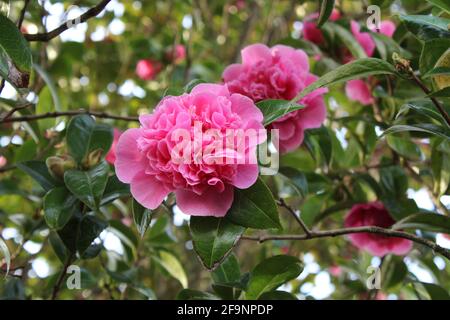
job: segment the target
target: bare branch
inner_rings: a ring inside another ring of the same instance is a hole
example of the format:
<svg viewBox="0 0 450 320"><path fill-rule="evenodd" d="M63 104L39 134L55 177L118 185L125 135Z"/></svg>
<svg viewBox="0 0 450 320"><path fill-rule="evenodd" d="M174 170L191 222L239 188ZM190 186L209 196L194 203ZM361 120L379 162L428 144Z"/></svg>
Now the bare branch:
<svg viewBox="0 0 450 320"><path fill-rule="evenodd" d="M333 237L357 233L371 233L383 235L389 237L395 237L407 239L426 246L450 260L450 250L444 248L431 241L406 232L373 226L363 226L365 227L346 228L323 231L310 231L309 235L305 234L299 235L272 235L250 236L244 236L240 239L262 242L273 240L308 240L318 238Z"/></svg>
<svg viewBox="0 0 450 320"><path fill-rule="evenodd" d="M79 22L80 23L86 22L87 20L96 16L104 9L111 0L103 0L98 4L91 8L83 14L76 18L68 21L64 23L55 29L51 31L46 33L30 34L24 34L25 39L29 41L48 41L60 35L60 34L68 29L70 25L74 25Z"/></svg>
<svg viewBox="0 0 450 320"><path fill-rule="evenodd" d="M18 117L4 118L0 121L0 123L17 122L27 122L32 121L49 118L54 118L62 116L72 116L81 114L85 114L94 116L100 118L104 118L120 120L129 121L139 121L139 117L127 116L120 116L109 114L104 112L100 112L92 111L82 109L80 110L74 110L59 112L50 112L42 114L32 115L27 115Z"/></svg>

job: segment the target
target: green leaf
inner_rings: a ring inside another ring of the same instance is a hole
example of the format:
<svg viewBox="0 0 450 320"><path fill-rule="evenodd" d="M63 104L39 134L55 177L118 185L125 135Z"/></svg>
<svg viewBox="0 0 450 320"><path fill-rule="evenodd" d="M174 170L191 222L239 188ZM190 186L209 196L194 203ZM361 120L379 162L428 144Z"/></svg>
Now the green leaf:
<svg viewBox="0 0 450 320"><path fill-rule="evenodd" d="M52 229L59 229L63 227L70 219L74 213L77 208L78 202L77 198L72 195L65 187L58 187L51 190L45 195L43 204L44 208L44 217L48 226Z"/></svg>
<svg viewBox="0 0 450 320"><path fill-rule="evenodd" d="M390 74L396 75L397 73L393 65L383 60L375 58L363 58L341 66L324 75L307 87L296 97L291 101L297 101L318 88L331 86L330 85L348 81L354 79L366 77L371 75Z"/></svg>
<svg viewBox="0 0 450 320"><path fill-rule="evenodd" d="M393 287L403 282L406 277L408 273L408 269L402 258L394 255L389 255L385 257L382 269L382 281L384 289L388 289Z"/></svg>
<svg viewBox="0 0 450 320"><path fill-rule="evenodd" d="M445 289L438 285L432 283L418 282L413 283L420 286L426 291L420 290L427 295L426 299L437 300L450 300L450 296L446 289Z"/></svg>
<svg viewBox="0 0 450 320"><path fill-rule="evenodd" d="M78 252L81 257L92 243L108 225L105 221L91 214L89 214L82 216L81 213L77 212L62 229L58 230L59 237L62 241L67 249L68 250L73 253Z"/></svg>
<svg viewBox="0 0 450 320"><path fill-rule="evenodd" d="M390 166L381 168L379 173L380 177L380 184L383 189L384 194L392 197L399 198L403 197L408 187L408 180L406 174L400 166Z"/></svg>
<svg viewBox="0 0 450 320"><path fill-rule="evenodd" d="M132 209L133 219L135 223L137 229L142 239L147 229L150 224L152 216L152 212L151 210L146 208L141 205L134 199L132 201Z"/></svg>
<svg viewBox="0 0 450 320"><path fill-rule="evenodd" d="M329 23L329 27L335 32L338 37L356 59L360 59L367 58L367 56L364 50L359 43L352 34L352 33L338 24L334 23Z"/></svg>
<svg viewBox="0 0 450 320"><path fill-rule="evenodd" d="M432 97L450 97L450 87L446 87L444 88L439 90L431 93L427 96Z"/></svg>
<svg viewBox="0 0 450 320"><path fill-rule="evenodd" d="M405 25L408 30L418 38L425 41L432 39L441 38L450 38L450 33L448 30L448 26L450 23L450 19L447 19L429 15L400 15L399 18Z"/></svg>
<svg viewBox="0 0 450 320"><path fill-rule="evenodd" d="M128 184L123 183L119 181L116 175L113 175L108 177L108 181L105 188L100 204L102 206L107 204L119 198L129 196L130 194L130 189Z"/></svg>
<svg viewBox="0 0 450 320"><path fill-rule="evenodd" d="M409 136L400 137L393 135L388 135L386 138L388 145L394 150L401 155L412 160L420 160L424 157L418 145L411 141Z"/></svg>
<svg viewBox="0 0 450 320"><path fill-rule="evenodd" d="M450 218L446 216L440 214L426 213L420 213L411 215L397 222L392 228L395 229L419 229L419 230L450 234Z"/></svg>
<svg viewBox="0 0 450 320"><path fill-rule="evenodd" d="M32 160L30 161L26 161L21 163L17 163L17 167L29 175L46 191L48 191L61 184L53 178L49 172L45 162Z"/></svg>
<svg viewBox="0 0 450 320"><path fill-rule="evenodd" d="M256 104L263 114L264 118L264 125L267 126L281 117L291 112L305 108L304 106L294 102L283 100L263 100Z"/></svg>
<svg viewBox="0 0 450 320"><path fill-rule="evenodd" d="M179 281L183 288L187 288L188 284L188 280L185 272L181 263L177 258L177 257L168 251L164 250L160 250L157 255L152 257L168 274L174 278Z"/></svg>
<svg viewBox="0 0 450 320"><path fill-rule="evenodd" d="M138 247L139 243L138 237L135 234L130 227L127 226L120 221L118 220L110 220L109 223L110 227L110 231L114 233L115 235L119 237L123 244L133 249L133 250Z"/></svg>
<svg viewBox="0 0 450 320"><path fill-rule="evenodd" d="M214 270L211 275L214 283L223 284L239 282L241 277L240 267L237 259L234 254L230 254L223 262L223 263Z"/></svg>
<svg viewBox="0 0 450 320"><path fill-rule="evenodd" d="M5 279L7 275L8 275L10 267L11 262L11 258L10 253L8 247L2 238L0 238L0 251L4 257L4 259L6 264L6 268Z"/></svg>
<svg viewBox="0 0 450 320"><path fill-rule="evenodd" d="M401 115L405 114L409 110L413 110L413 111L430 118L436 120L442 124L447 125L446 121L439 111L438 111L436 107L431 101L427 99L428 100L416 100L402 105L399 111L396 116L397 120Z"/></svg>
<svg viewBox="0 0 450 320"><path fill-rule="evenodd" d="M385 135L399 132L412 131L422 132L427 133L448 139L450 139L450 131L446 128L441 127L434 124L428 123L424 123L426 124L404 125L395 125L388 128L384 131L383 135Z"/></svg>
<svg viewBox="0 0 450 320"><path fill-rule="evenodd" d="M9 81L15 86L19 88L28 87L29 73L31 71L32 59L32 54L29 45L16 25L4 15L0 14L0 58L2 66L0 69L0 75ZM10 59L14 64L10 63Z"/></svg>
<svg viewBox="0 0 450 320"><path fill-rule="evenodd" d="M425 42L420 56L419 67L421 74L424 75L426 74L434 68L436 64L439 59L446 51L450 46L450 39L440 38L436 39L433 39Z"/></svg>
<svg viewBox="0 0 450 320"><path fill-rule="evenodd" d="M182 289L178 294L176 298L178 300L220 300L219 297L207 292L203 292L198 290L188 289Z"/></svg>
<svg viewBox="0 0 450 320"><path fill-rule="evenodd" d="M234 200L231 208L227 214L227 218L234 223L245 227L249 227L257 229L278 228L282 228L280 223L277 206L270 190L261 179L258 179L256 183L249 188L245 189L235 189Z"/></svg>
<svg viewBox="0 0 450 320"><path fill-rule="evenodd" d="M450 67L437 67L430 70L425 74L421 77L424 79L437 75L450 75Z"/></svg>
<svg viewBox="0 0 450 320"><path fill-rule="evenodd" d="M195 251L206 268L212 270L218 267L223 260L230 254L232 249L236 244L245 230L243 226L235 225L226 218L204 217L192 216L190 220L190 228Z"/></svg>
<svg viewBox="0 0 450 320"><path fill-rule="evenodd" d="M279 169L279 173L288 178L289 178L293 185L296 189L303 197L307 195L308 193L308 183L305 174L294 168L288 167L282 167Z"/></svg>
<svg viewBox="0 0 450 320"><path fill-rule="evenodd" d="M282 255L278 255L264 260L255 267L251 274L246 294L246 298L251 300L258 299L263 293L271 291L283 284L299 276L303 269L303 263L297 258L292 256Z"/></svg>
<svg viewBox="0 0 450 320"><path fill-rule="evenodd" d="M60 98L59 97L58 90L50 75L39 65L37 64L33 64L33 67L46 84L49 91L50 92L53 103L54 110L59 111L62 111L62 107ZM38 105L40 101L39 99L38 103Z"/></svg>
<svg viewBox="0 0 450 320"><path fill-rule="evenodd" d="M80 163L87 157L90 152L99 149L103 150L103 155L109 150L113 140L113 131L110 126L103 124L96 124L94 119L88 115L78 115L71 120L67 128L66 137L68 148L70 153L75 160Z"/></svg>
<svg viewBox="0 0 450 320"><path fill-rule="evenodd" d="M317 23L317 25L319 28L328 20L332 13L334 6L335 1L333 0L322 0L324 1L320 1L320 5L319 16Z"/></svg>
<svg viewBox="0 0 450 320"><path fill-rule="evenodd" d="M299 300L293 294L285 291L281 291L275 290L276 291L271 291L261 294L258 300Z"/></svg>
<svg viewBox="0 0 450 320"><path fill-rule="evenodd" d="M65 172L64 177L64 181L68 189L79 199L92 209L98 209L100 201L106 186L108 179L109 166L104 160L96 166L88 171L82 171L73 169Z"/></svg>
<svg viewBox="0 0 450 320"><path fill-rule="evenodd" d="M430 3L434 5L447 12L448 13L450 13L450 3L446 0L426 0Z"/></svg>

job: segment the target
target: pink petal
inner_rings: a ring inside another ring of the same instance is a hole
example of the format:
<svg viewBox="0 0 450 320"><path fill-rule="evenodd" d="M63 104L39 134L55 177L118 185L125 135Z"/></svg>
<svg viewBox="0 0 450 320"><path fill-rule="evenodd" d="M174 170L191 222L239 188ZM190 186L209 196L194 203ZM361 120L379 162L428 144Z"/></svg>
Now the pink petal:
<svg viewBox="0 0 450 320"><path fill-rule="evenodd" d="M197 216L208 216L223 217L231 207L233 201L234 193L233 186L227 185L222 193L219 192L213 187L208 188L201 196L189 190L177 190L175 193L178 207L186 214Z"/></svg>
<svg viewBox="0 0 450 320"><path fill-rule="evenodd" d="M259 170L257 164L242 164L237 166L237 171L235 176L233 179L232 184L236 187L240 189L245 189L253 185L256 181L258 177Z"/></svg>
<svg viewBox="0 0 450 320"><path fill-rule="evenodd" d="M263 115L261 111L254 103L251 99L243 95L239 94L232 94L230 98L232 105L232 110L236 113L244 120L250 121L251 120L255 120L259 122L263 122Z"/></svg>
<svg viewBox="0 0 450 320"><path fill-rule="evenodd" d="M272 48L272 52L275 53L279 52L280 54L281 55L292 60L293 62L303 70L306 72L310 71L309 70L309 62L307 54L302 50L300 49L294 49L291 47L283 45L277 45Z"/></svg>
<svg viewBox="0 0 450 320"><path fill-rule="evenodd" d="M298 115L299 123L303 129L316 128L320 127L324 121L326 117L326 108L324 100L322 96L318 96L308 101L304 109L299 110Z"/></svg>
<svg viewBox="0 0 450 320"><path fill-rule="evenodd" d="M135 174L145 169L144 157L139 153L137 145L137 140L141 135L140 129L129 129L123 133L120 137L116 147L116 160L114 164L117 177L119 178L119 180L125 183L130 183L133 178Z"/></svg>
<svg viewBox="0 0 450 320"><path fill-rule="evenodd" d="M369 87L365 81L358 79L356 80L351 80L346 83L345 90L347 96L350 100L357 101L364 105L368 105L373 103L374 99L371 92Z"/></svg>
<svg viewBox="0 0 450 320"><path fill-rule="evenodd" d="M202 83L197 85L192 89L191 94L210 93L216 95L229 95L229 93L227 87L223 85L219 84Z"/></svg>
<svg viewBox="0 0 450 320"><path fill-rule="evenodd" d="M165 188L164 185L153 176L151 175L146 175L143 171L134 176L131 182L131 186L130 190L134 198L143 206L149 209L155 209L159 206L170 191Z"/></svg>
<svg viewBox="0 0 450 320"><path fill-rule="evenodd" d="M234 80L238 78L242 72L243 66L240 64L232 64L225 68L222 76L224 81L226 82Z"/></svg>
<svg viewBox="0 0 450 320"><path fill-rule="evenodd" d="M385 35L389 37L392 37L396 29L396 25L391 21L387 20L380 22L380 32Z"/></svg>
<svg viewBox="0 0 450 320"><path fill-rule="evenodd" d="M406 239L396 238L395 239L396 243L394 245L392 249L392 252L397 255L404 255L406 254L412 249L413 245L412 241Z"/></svg>
<svg viewBox="0 0 450 320"><path fill-rule="evenodd" d="M267 61L272 59L272 55L270 50L266 45L262 44L255 44L245 47L241 52L242 60L243 64L253 64L259 61Z"/></svg>

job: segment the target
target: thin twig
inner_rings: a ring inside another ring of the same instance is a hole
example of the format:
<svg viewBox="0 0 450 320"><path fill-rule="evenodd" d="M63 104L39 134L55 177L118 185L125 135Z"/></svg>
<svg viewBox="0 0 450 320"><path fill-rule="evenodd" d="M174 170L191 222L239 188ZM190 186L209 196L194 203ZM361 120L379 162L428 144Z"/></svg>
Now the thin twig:
<svg viewBox="0 0 450 320"><path fill-rule="evenodd" d="M11 117L15 112L29 107L33 105L32 103L25 103L25 104L17 106L13 108L2 118L2 122L7 119Z"/></svg>
<svg viewBox="0 0 450 320"><path fill-rule="evenodd" d="M30 1L31 0L25 0L24 3L24 5L21 11L20 16L17 23L18 29L20 30L24 20L25 15L28 5Z"/></svg>
<svg viewBox="0 0 450 320"><path fill-rule="evenodd" d="M444 108L435 97L429 96L429 97L434 104L438 109L441 114L445 119L448 125L450 125L450 117L449 115ZM426 86L420 79L420 78L411 71L410 74L412 78L412 79L422 90L425 94L429 95L431 92Z"/></svg>
<svg viewBox="0 0 450 320"><path fill-rule="evenodd" d="M54 287L53 288L51 299L51 300L55 300L56 299L60 289L65 276L68 268L72 262L72 260L74 255L72 252L68 257L65 264L64 265L60 275Z"/></svg>
<svg viewBox="0 0 450 320"><path fill-rule="evenodd" d="M284 200L285 199L280 198L278 201L278 205L288 210L302 228L306 235L310 235L312 233L303 221L292 208L288 205L286 203Z"/></svg>
<svg viewBox="0 0 450 320"><path fill-rule="evenodd" d="M373 226L366 226L362 227L346 228L323 231L310 231L310 234L294 235L272 235L250 236L244 236L240 239L262 242L274 240L308 240L318 238L333 237L357 233L371 233L383 235L389 237L395 237L407 239L426 246L439 253L450 260L450 250L444 248L431 241L403 231L389 229Z"/></svg>
<svg viewBox="0 0 450 320"><path fill-rule="evenodd" d="M27 115L18 117L14 117L0 120L0 123L16 122L20 122L22 121L27 122L41 119L50 118L54 118L62 116L71 116L83 114L91 115L100 118L104 118L120 120L129 121L139 121L139 117L127 116L122 116L114 115L103 112L99 112L81 109L82 110L75 110L59 112L50 112L42 114L32 115Z"/></svg>
<svg viewBox="0 0 450 320"><path fill-rule="evenodd" d="M111 0L103 0L98 4L91 8L83 14L76 18L68 21L62 24L55 29L51 31L46 33L28 34L24 34L25 39L29 41L48 41L58 36L63 32L67 30L71 26L75 25L78 23L82 23L87 21L87 20L96 16L104 9Z"/></svg>

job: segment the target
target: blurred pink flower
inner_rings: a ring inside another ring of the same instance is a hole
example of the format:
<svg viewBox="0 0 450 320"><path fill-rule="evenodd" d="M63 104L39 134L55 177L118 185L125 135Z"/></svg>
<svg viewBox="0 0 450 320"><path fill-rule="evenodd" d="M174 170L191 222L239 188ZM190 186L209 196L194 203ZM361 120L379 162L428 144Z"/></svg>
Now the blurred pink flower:
<svg viewBox="0 0 450 320"><path fill-rule="evenodd" d="M179 44L174 47L175 48L172 47L168 49L166 56L167 60L176 64L183 62L186 57L186 49L184 45Z"/></svg>
<svg viewBox="0 0 450 320"><path fill-rule="evenodd" d="M112 144L110 149L106 155L105 158L106 161L111 164L114 165L116 158L116 149L118 140L122 133L121 131L115 128L114 129L114 135Z"/></svg>
<svg viewBox="0 0 450 320"><path fill-rule="evenodd" d="M250 159L255 158L257 145L265 140L265 131L262 124L263 116L252 100L242 95L230 93L226 86L213 84L199 84L189 94L165 97L158 105L152 114L140 116L141 127L125 131L119 139L116 150L115 170L118 177L122 182L130 184L133 197L144 206L150 209L154 209L159 206L168 193L175 192L178 207L186 214L204 216L224 216L233 203L234 187L242 189L248 188L255 183L258 176L258 164ZM242 147L243 140L239 138L239 130L264 132L264 136L260 136ZM230 146L226 143L225 148L217 154L206 153L208 148L214 149L226 139L233 141ZM182 162L178 160L186 156L195 158L193 162ZM207 133L213 129L218 136L215 140ZM197 134L196 130L200 131L202 141L196 141ZM180 134L187 134L187 141ZM181 144L183 150L179 150Z"/></svg>
<svg viewBox="0 0 450 320"><path fill-rule="evenodd" d="M160 62L149 59L142 59L144 60L139 60L136 66L136 72L137 76L143 80L151 80L155 78L157 74L161 71L162 67L161 63Z"/></svg>
<svg viewBox="0 0 450 320"><path fill-rule="evenodd" d="M319 45L323 43L324 39L322 31L318 28L315 20L319 17L319 13L315 12L305 17L303 24L303 35L305 39ZM334 21L339 20L341 16L339 10L333 9L332 13L329 19L330 21Z"/></svg>
<svg viewBox="0 0 450 320"><path fill-rule="evenodd" d="M309 72L309 64L308 57L303 50L298 50L280 44L270 48L262 44L256 44L245 47L241 52L242 64L232 64L225 69L222 76L231 93L239 93L251 98L255 103L267 99L278 99L291 100L307 86L315 81L317 77ZM327 92L326 87L314 91L303 98L298 102L304 105L304 109L292 112L282 117L270 125L268 128L279 129L279 148L281 152L289 152L299 147L303 141L305 129L320 127L326 116L326 109L323 94Z"/></svg>
<svg viewBox="0 0 450 320"><path fill-rule="evenodd" d="M381 21L380 25L380 29L379 32L389 37L392 37L396 29L396 25L392 21L386 20L382 21ZM374 28L372 28L371 30L372 32L376 32L378 31Z"/></svg>
<svg viewBox="0 0 450 320"><path fill-rule="evenodd" d="M2 156L0 156L0 168L4 167L7 163L7 161L6 157Z"/></svg>
<svg viewBox="0 0 450 320"><path fill-rule="evenodd" d="M335 277L339 277L342 273L342 269L341 267L337 265L332 265L334 266L330 266L329 269L328 268L330 274Z"/></svg>
<svg viewBox="0 0 450 320"><path fill-rule="evenodd" d="M368 84L363 80L357 79L355 80L351 80L346 83L345 90L347 96L350 100L357 101L364 105L368 105L373 103L374 102L374 98L372 95L371 90Z"/></svg>
<svg viewBox="0 0 450 320"><path fill-rule="evenodd" d="M376 256L383 256L390 253L398 255L404 255L410 251L412 247L412 242L406 239L394 237L389 237L377 234L369 233L355 233L348 236L353 245L360 249L365 250ZM392 218L389 213L381 202L369 202L371 203L358 204L354 205L348 214L345 218L345 227L379 226L377 227L387 228L391 227L395 222Z"/></svg>
<svg viewBox="0 0 450 320"><path fill-rule="evenodd" d="M372 37L369 32L361 32L360 30L360 26L357 21L352 20L351 23L351 31L353 35L369 57L373 55L375 48L375 43Z"/></svg>

